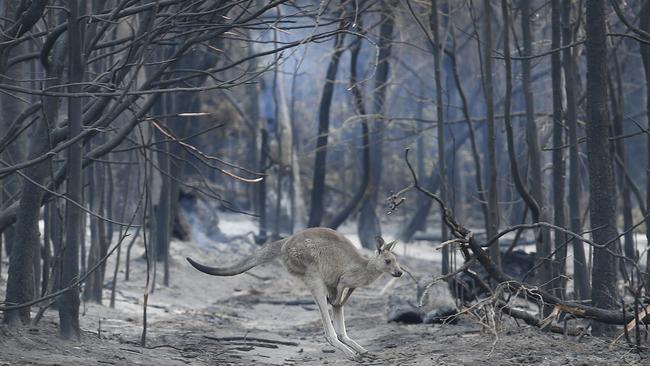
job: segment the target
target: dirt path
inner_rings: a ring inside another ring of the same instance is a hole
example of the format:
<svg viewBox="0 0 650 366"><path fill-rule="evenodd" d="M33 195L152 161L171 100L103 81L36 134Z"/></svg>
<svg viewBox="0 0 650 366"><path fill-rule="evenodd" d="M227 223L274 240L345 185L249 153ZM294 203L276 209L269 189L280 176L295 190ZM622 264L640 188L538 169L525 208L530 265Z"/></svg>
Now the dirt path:
<svg viewBox="0 0 650 366"><path fill-rule="evenodd" d="M318 312L307 291L285 273L279 264L270 264L253 270L255 275L271 278L267 281L248 275L220 278L204 275L186 265L183 257L190 255L210 263L224 263L212 250L203 250L188 243L174 243L172 247L172 284L169 288L158 286L149 300L147 348L140 347L144 262L140 259L133 262L131 280L125 283L121 272L116 308L85 303L82 321L83 336L81 342L65 342L57 338L57 313L50 310L37 327L28 327L15 331L0 326L0 365L324 365L356 365L325 343ZM370 288L356 291L345 308L349 335L372 352L375 357L362 363L370 365L517 365L525 364L574 365L650 364L648 360L630 351L622 343L609 352L607 341L586 337L581 340L545 333L506 321L497 338L468 316L463 316L457 325L405 325L386 322L387 296L378 295L388 279L382 278ZM440 269L429 261L406 258L402 260L414 274L423 276ZM403 277L388 293L413 296L415 292L413 282Z"/></svg>

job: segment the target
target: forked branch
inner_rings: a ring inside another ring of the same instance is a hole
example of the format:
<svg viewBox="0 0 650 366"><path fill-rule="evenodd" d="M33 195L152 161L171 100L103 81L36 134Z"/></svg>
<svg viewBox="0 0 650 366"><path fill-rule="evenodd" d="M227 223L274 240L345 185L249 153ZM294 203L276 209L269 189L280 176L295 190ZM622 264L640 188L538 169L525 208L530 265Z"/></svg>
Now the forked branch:
<svg viewBox="0 0 650 366"><path fill-rule="evenodd" d="M413 179L413 185L400 192L400 194L411 188L414 188L437 202L442 210L444 221L451 230L453 235L462 243L460 247L466 261L475 257L493 279L500 284L505 284L507 289L513 293L518 292L525 293L528 298L544 306L550 306L558 309L562 312L569 313L578 318L591 319L600 322L611 324L625 324L633 319L633 315L625 314L621 311L604 309L573 302L563 300L545 291L537 286L518 281L505 273L493 263L481 244L476 240L471 231L458 222L443 200L435 194L420 186L415 171L408 159L409 148L405 150L405 160ZM566 230L568 234L591 245L595 244L579 235ZM396 200L401 199L397 194L390 197ZM506 311L510 315L514 315L514 311ZM496 237L503 235L501 231ZM488 239L488 244L493 239ZM504 231L512 231L508 229Z"/></svg>

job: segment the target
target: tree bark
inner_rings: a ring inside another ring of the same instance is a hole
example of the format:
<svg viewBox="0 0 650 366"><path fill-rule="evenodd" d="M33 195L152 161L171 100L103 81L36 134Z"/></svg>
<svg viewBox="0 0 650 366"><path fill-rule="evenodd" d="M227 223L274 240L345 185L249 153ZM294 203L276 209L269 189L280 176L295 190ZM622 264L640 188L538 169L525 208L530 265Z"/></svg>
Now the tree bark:
<svg viewBox="0 0 650 366"><path fill-rule="evenodd" d="M476 130L470 114L469 102L463 89L458 69L458 66L456 54L456 45L455 26L450 27L450 32L452 39L452 51L449 55L451 60L454 79L462 104L463 115L468 128L469 135L471 146L472 156L474 161L475 171L474 175L477 194L486 228L488 227L488 214L487 201L483 184L483 173L481 163L481 159L478 146L476 139Z"/></svg>
<svg viewBox="0 0 650 366"><path fill-rule="evenodd" d="M384 127L383 119L375 120L370 131L371 157L370 182L368 192L361 206L358 225L358 232L361 245L365 248L375 248L375 236L381 235L381 225L376 213L376 209L382 172L382 151ZM375 78L373 98L373 114L383 116L385 112L385 105L390 67L391 44L393 35L394 21L390 2L384 2L380 17L380 34L378 44L379 52Z"/></svg>
<svg viewBox="0 0 650 366"><path fill-rule="evenodd" d="M626 165L626 156L625 141L622 139L618 139L613 142L613 163L618 160L615 178L619 191L622 205L621 208L623 219L623 229L625 230L623 246L625 256L635 262L637 261L637 256L634 238L634 231L631 229L634 224L632 216L631 198L631 194L628 182L625 177ZM615 80L613 80L611 73L608 73L608 81L609 97L611 106L613 126L611 130L613 136L621 136L624 132L624 106L622 82L619 60L617 54L610 55L614 61L614 72ZM622 269L626 274L625 261L621 261Z"/></svg>
<svg viewBox="0 0 650 366"><path fill-rule="evenodd" d="M18 304L33 300L35 292L35 276L33 263L39 246L39 229L38 225L41 203L44 192L39 185L45 184L48 174L48 167L49 161L45 160L41 162L26 168L24 172L26 179L22 182L21 196L16 216L16 222L14 236L15 243L11 253L8 272L6 299L6 303ZM41 116L37 123L35 132L31 138L28 157L30 159L41 156L49 150L49 133L50 127L55 125L58 112L59 97L43 97L44 103ZM60 84L65 55L64 48L61 44L57 44L53 50L52 59L46 75L45 88ZM8 311L4 313L4 321L9 324L28 323L30 319L30 306L21 309Z"/></svg>
<svg viewBox="0 0 650 366"><path fill-rule="evenodd" d="M445 131L442 94L443 94L441 75L442 47L439 32L438 5L437 0L431 0L430 28L432 32L433 37L434 78L436 91L436 112L438 156L438 171L440 183L440 187L439 191L441 199L446 202L447 200L447 183L446 179L447 175L446 169L445 146ZM444 246L442 250L442 274L448 274L450 269L449 256L449 246ZM444 219L441 214L441 232L442 240L446 241L448 237L447 227L444 222Z"/></svg>
<svg viewBox="0 0 650 366"><path fill-rule="evenodd" d="M70 202L66 200L66 241L64 245L62 281L62 286L66 287L77 279L79 272L79 244L81 240L81 226L82 214L81 209ZM69 2L68 27L68 68L69 92L76 93L81 91L80 83L83 79L81 40L79 1L73 0ZM61 296L59 302L60 336L65 339L80 339L79 316L79 290L74 288ZM72 201L82 205L81 195L83 188L82 163L82 142L80 141L68 147L67 162L67 196ZM68 114L69 134L74 137L81 132L82 114L81 98L71 96L68 100Z"/></svg>
<svg viewBox="0 0 650 366"><path fill-rule="evenodd" d="M554 225L564 228L566 224L565 213L565 174L564 151L562 147L564 144L562 116L562 83L561 56L560 52L553 52L551 56L552 95L553 111L553 145L554 149L552 153L553 169L553 193ZM557 230L554 234L555 248L560 248L555 255L556 257L553 274L553 288L557 297L564 298L565 280L565 273L567 250L565 243L567 239L567 235ZM559 49L561 45L561 7L560 0L552 0L552 34L551 49Z"/></svg>
<svg viewBox="0 0 650 366"><path fill-rule="evenodd" d="M325 191L325 182L326 168L327 148L329 133L330 111L335 84L336 76L341 55L344 50L343 46L344 33L338 33L335 38L335 42L333 52L326 74L326 78L320 102L319 111L319 116L318 135L316 143L316 149L311 197L311 204L309 218L307 225L309 227L317 227L321 225L324 213L324 207L323 202Z"/></svg>
<svg viewBox="0 0 650 366"><path fill-rule="evenodd" d="M259 224L259 231L256 240L258 244L266 243L267 237L267 219L268 219L266 207L266 179L264 179L258 183L257 201L257 206L258 214L260 219ZM268 132L265 127L260 130L261 136L259 154L260 152L258 171L261 172L265 172L267 168L268 144Z"/></svg>
<svg viewBox="0 0 650 366"><path fill-rule="evenodd" d="M163 143L160 148L157 154L158 162L161 175L161 180L160 199L157 206L156 215L156 224L157 228L156 243L156 261L164 263L164 275L163 282L166 287L169 283L168 262L170 238L172 199L171 180L171 176L169 152L170 147L168 143ZM164 140L164 136L159 134L160 138Z"/></svg>
<svg viewBox="0 0 650 366"><path fill-rule="evenodd" d="M33 262L39 246L39 230L38 226L41 198L45 192L38 186L44 184L48 173L48 162L44 161L24 169L25 178L22 185L20 202L17 214L16 228L14 235L15 244L12 249L9 264L6 295L6 302L12 304L18 304L33 300L35 289L34 283L35 277ZM34 158L43 154L48 150L48 123L46 119L57 115L57 107L55 101L50 102L50 98L46 98L47 104L39 121L35 132L31 139L29 158ZM4 315L4 322L13 325L21 321L24 325L30 321L30 306L21 309L7 311ZM56 82L57 78L54 74L49 72L50 81Z"/></svg>
<svg viewBox="0 0 650 366"><path fill-rule="evenodd" d="M51 217L51 205L47 204L44 209L43 218L44 223L43 234L43 246L41 252L43 262L42 271L42 287L39 296L43 296L48 293L51 289L50 271L52 267L51 259L52 257L51 244L51 224L52 226Z"/></svg>
<svg viewBox="0 0 650 366"><path fill-rule="evenodd" d="M86 177L88 180L88 206L91 211L102 215L101 208L100 197L103 193L104 186L103 181L103 177L98 176L99 164L95 164L88 168ZM100 248L104 244L100 243L103 239L99 229L102 224L99 218L90 216L90 223L91 234L90 247L88 251L87 268L91 268L101 259ZM88 277L85 283L83 297L85 301L90 301L101 304L102 298L102 282L101 271L97 270Z"/></svg>
<svg viewBox="0 0 650 366"><path fill-rule="evenodd" d="M296 127L295 114L295 107L294 102L296 98L291 97L291 110L287 112L289 121L289 125L291 132L291 174L290 178L291 186L290 198L291 202L291 210L290 231L293 232L297 229L303 229L306 225L305 221L307 217L305 205L304 201L303 188L301 176L301 168L299 162L299 131ZM292 77L292 96L295 90L296 75Z"/></svg>
<svg viewBox="0 0 650 366"><path fill-rule="evenodd" d="M483 86L486 105L487 127L487 166L488 180L487 178L488 224L487 231L488 237L492 237L497 234L499 226L498 191L497 178L496 135L494 112L493 87L492 74L493 71L492 62L493 43L492 38L492 7L489 1L484 1L483 28L484 33L483 78ZM495 242L490 249L490 254L493 262L499 267L501 266L501 257L498 242Z"/></svg>
<svg viewBox="0 0 650 366"><path fill-rule="evenodd" d="M615 220L615 209L614 184L609 136L610 125L607 106L607 57L605 13L604 0L593 0L586 3L586 20L587 80L587 142L590 195L590 218L592 229L593 241L598 244L605 244L618 235ZM592 302L594 306L605 309L612 309L617 303L615 259L607 249L613 249L616 241L606 248L594 248L592 283ZM613 329L595 321L592 332L596 335L605 335Z"/></svg>
<svg viewBox="0 0 650 366"><path fill-rule="evenodd" d="M640 44L640 48L645 76L646 96L646 109L647 125L650 129L650 45ZM647 158L646 181L646 208L650 210L650 135L647 135L647 143L646 150ZM640 18L640 28L646 32L650 32L650 1L645 1L642 7ZM645 221L646 231L646 237L649 244L650 242L650 217L647 217ZM650 289L650 271L647 271L645 278L646 289ZM647 256L646 268L650 268L650 255Z"/></svg>
<svg viewBox="0 0 650 366"><path fill-rule="evenodd" d="M19 85L26 68L20 64L9 67L8 62L11 56L15 56L29 51L26 45L8 46L0 43L0 83L11 85ZM9 128L21 115L21 99L17 96L3 91L0 95L0 129L9 136ZM0 146L0 158L9 163L16 163L26 158L24 146L28 145L27 139L18 137L6 146ZM2 178L2 190L0 190L0 200L4 203L2 207L14 200L22 184L19 175L15 173ZM6 1L0 7L0 14L3 18L2 22L4 31L14 24L11 20L20 18L16 13L19 2ZM15 224L4 230L0 229L0 234L4 235L5 250L8 258L15 240Z"/></svg>
<svg viewBox="0 0 650 366"><path fill-rule="evenodd" d="M568 125L569 143L569 194L570 230L577 233L582 231L580 203L580 184L579 151L577 132L578 125L577 120L576 83L578 82L575 76L577 69L574 57L573 48L567 46L563 51L563 64L565 83L566 105L566 121ZM573 273L575 297L582 300L590 299L590 291L586 257L583 243L576 239L572 239L573 259ZM566 46L572 43L574 37L570 20L572 0L563 0L562 18L563 28L563 45Z"/></svg>
<svg viewBox="0 0 650 366"><path fill-rule="evenodd" d="M63 232L63 221L61 212L56 202L51 202L46 205L49 209L50 225L50 233L52 241L53 255L54 262L52 263L53 273L51 281L52 281L51 292L58 291L61 287L62 265ZM52 306L58 307L55 302Z"/></svg>
<svg viewBox="0 0 650 366"><path fill-rule="evenodd" d="M368 123L365 117L366 111L362 94L358 84L358 57L362 47L361 38L357 38L352 42L350 60L350 88L352 92L355 106L357 112L361 117L360 125L361 129L361 148L363 152L362 177L361 182L355 193L348 203L332 220L328 226L333 229L337 229L358 207L364 196L367 192L370 179L370 151L369 130ZM361 17L357 21L359 28L362 29Z"/></svg>
<svg viewBox="0 0 650 366"><path fill-rule="evenodd" d="M531 60L526 58L522 62L522 78L526 117L526 140L528 148L531 192L538 206L537 210L530 207L534 222L544 221L549 222L543 188L543 177L541 167L541 159L535 117L531 75ZM538 277L539 283L550 285L553 277L552 268L552 262L549 257L552 250L550 236L550 231L546 228L542 228L536 245L537 261L539 265ZM530 0L521 0L521 16L523 47L523 58L532 55L532 36L530 28Z"/></svg>

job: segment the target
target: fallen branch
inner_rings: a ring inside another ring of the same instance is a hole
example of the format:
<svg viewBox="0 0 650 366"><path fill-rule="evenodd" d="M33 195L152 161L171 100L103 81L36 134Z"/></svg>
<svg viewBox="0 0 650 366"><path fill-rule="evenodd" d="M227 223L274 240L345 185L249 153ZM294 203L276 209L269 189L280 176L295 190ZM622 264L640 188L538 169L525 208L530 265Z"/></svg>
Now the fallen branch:
<svg viewBox="0 0 650 366"><path fill-rule="evenodd" d="M561 311L571 314L579 318L585 318L609 324L624 325L635 317L631 315L624 315L621 311L604 309L573 302L565 301L545 291L537 286L518 281L506 274L492 262L480 243L476 241L472 232L462 225L458 223L442 199L435 194L420 186L418 182L416 173L408 159L409 148L405 150L405 160L413 179L413 184L399 192L401 194L412 188L416 189L437 202L441 208L445 224L450 228L452 234L463 242L460 248L466 261L471 258L470 251L474 254L479 262L496 282L507 284L508 289L513 292L522 292L533 298L537 302L545 306L560 306ZM595 244L577 234L562 228L567 234L589 244ZM397 202L401 203L399 194L390 197ZM504 234L499 233L496 238ZM490 239L488 243L494 240Z"/></svg>
<svg viewBox="0 0 650 366"><path fill-rule="evenodd" d="M298 343L294 342L268 339L256 337L240 336L220 337L216 337L204 335L204 338L221 342L246 341L261 343L281 345L292 346L298 346Z"/></svg>
<svg viewBox="0 0 650 366"><path fill-rule="evenodd" d="M261 304L279 305L290 306L316 305L313 299L305 298L307 299L284 300L275 299L261 298L257 298L255 299L248 299L245 301Z"/></svg>
<svg viewBox="0 0 650 366"><path fill-rule="evenodd" d="M501 312L505 314L524 321L526 324L543 329L551 322L546 323L533 315L525 311L516 309L509 306L502 300L497 304ZM549 331L554 333L563 334L574 336L579 336L585 333L585 330L580 328L567 327L567 328L556 325L547 326Z"/></svg>

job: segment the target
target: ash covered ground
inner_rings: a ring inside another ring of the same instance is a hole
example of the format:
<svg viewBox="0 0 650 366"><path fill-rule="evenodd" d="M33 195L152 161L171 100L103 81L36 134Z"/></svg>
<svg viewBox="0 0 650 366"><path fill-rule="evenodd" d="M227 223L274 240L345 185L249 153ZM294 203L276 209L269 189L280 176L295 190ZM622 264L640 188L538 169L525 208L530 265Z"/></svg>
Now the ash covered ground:
<svg viewBox="0 0 650 366"><path fill-rule="evenodd" d="M147 346L140 347L146 267L141 244L134 248L130 281L124 281L124 263L121 262L115 308L91 303L82 304L81 326L83 330L82 342L61 341L57 335L57 311L49 310L38 325L15 330L0 326L0 365L324 365L357 365L325 342L318 311L303 285L286 273L278 261L254 269L248 274L222 278L205 275L191 268L183 258L190 256L213 265L226 263L253 251L252 245L240 239L234 245L173 241L171 249L171 286L162 286L162 268L158 267L155 292L149 296ZM370 287L355 291L346 307L346 320L349 335L375 355L362 364L375 365L518 365L524 364L567 365L647 365L650 361L632 350L620 341L610 349L611 340L588 337L577 338L548 333L502 318L496 333L469 314L461 315L457 324L399 324L386 321L389 295L415 300L416 288L414 281L405 275L386 289L389 278L382 277ZM410 245L399 261L418 278L429 278L440 274L440 265L435 255L423 255L431 248ZM243 219L233 218L219 222L225 234L233 235L251 228ZM431 304L454 302L443 284L433 288L429 296ZM109 260L106 273L112 273L115 263ZM2 276L1 291L5 288L6 273ZM404 248L397 248L398 254L404 253ZM110 296L107 285L105 299Z"/></svg>

